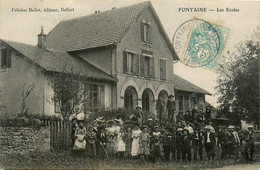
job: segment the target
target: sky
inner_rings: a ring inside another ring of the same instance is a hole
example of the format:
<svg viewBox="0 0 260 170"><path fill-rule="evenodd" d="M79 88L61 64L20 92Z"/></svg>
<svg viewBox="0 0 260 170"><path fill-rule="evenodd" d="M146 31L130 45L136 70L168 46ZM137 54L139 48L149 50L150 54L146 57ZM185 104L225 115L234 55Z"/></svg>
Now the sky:
<svg viewBox="0 0 260 170"><path fill-rule="evenodd" d="M44 26L44 32L47 33L53 29L61 20L69 19L77 17L84 16L91 14L98 10L102 11L109 10L113 7L117 8L141 2L144 0L0 0L0 38L34 45L37 44L37 34L39 34L41 26ZM229 29L229 36L224 49L223 54L234 49L234 45L249 38L258 25L260 27L260 2L254 1L224 1L202 0L197 0L193 1L189 0L150 0L153 6L162 23L163 26L170 40L172 40L174 34L177 29L182 23L195 17L208 21L215 24L220 25ZM182 77L206 90L214 95L211 96L206 96L206 101L217 107L217 99L215 87L218 74L216 71L209 70L205 68L194 68L184 65L179 60L174 66L174 73ZM21 8L25 9L32 8L41 8L42 10L45 8L57 9L64 8L74 8L74 12L12 12L12 8ZM179 12L179 8L202 8L213 9L216 11L210 12ZM226 8L239 10L239 12L225 12ZM219 9L224 9L224 12L215 12Z"/></svg>

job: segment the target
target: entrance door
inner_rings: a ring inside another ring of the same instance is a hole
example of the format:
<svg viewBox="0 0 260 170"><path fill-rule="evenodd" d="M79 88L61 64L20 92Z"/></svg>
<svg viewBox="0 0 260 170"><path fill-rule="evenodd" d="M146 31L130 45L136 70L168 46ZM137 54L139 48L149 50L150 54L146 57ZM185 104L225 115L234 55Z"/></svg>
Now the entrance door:
<svg viewBox="0 0 260 170"><path fill-rule="evenodd" d="M149 103L149 94L145 91L144 90L142 97L142 105L143 111L149 111L150 104Z"/></svg>
<svg viewBox="0 0 260 170"><path fill-rule="evenodd" d="M134 87L130 86L125 90L124 99L124 107L127 109L134 109L134 108L137 104L137 93Z"/></svg>

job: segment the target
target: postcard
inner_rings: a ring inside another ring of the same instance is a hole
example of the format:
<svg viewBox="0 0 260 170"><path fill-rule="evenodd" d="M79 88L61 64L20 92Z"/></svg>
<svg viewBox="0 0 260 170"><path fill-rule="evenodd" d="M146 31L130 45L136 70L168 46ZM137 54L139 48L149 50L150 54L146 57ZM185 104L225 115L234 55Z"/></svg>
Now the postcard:
<svg viewBox="0 0 260 170"><path fill-rule="evenodd" d="M0 168L7 169L157 169L260 169L260 92L260 70L260 1L174 0L96 0L1 0L0 5L0 149Z"/></svg>

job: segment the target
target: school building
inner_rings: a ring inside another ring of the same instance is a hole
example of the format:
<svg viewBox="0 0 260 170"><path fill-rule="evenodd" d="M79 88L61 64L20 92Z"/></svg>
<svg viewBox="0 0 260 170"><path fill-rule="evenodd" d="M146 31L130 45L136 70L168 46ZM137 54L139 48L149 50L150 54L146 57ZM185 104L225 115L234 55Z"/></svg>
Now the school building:
<svg viewBox="0 0 260 170"><path fill-rule="evenodd" d="M78 73L82 72L86 80L83 84L89 91L92 101L101 103L105 108L124 108L131 109L138 105L142 105L144 111L155 112L156 101L160 95L166 101L169 95L175 95L177 111L185 111L192 108L198 101L201 97L205 101L205 95L210 95L210 93L174 74L174 65L179 59L174 50L170 40L164 29L162 24L151 3L149 1L136 4L120 8L115 8L102 12L98 11L90 15L62 21L57 24L48 34L44 34L43 29L38 36L38 43L36 46L5 40L0 40L1 56L1 72L0 70L1 104L5 106L1 109L1 113L10 114L14 114L18 113L21 106L21 95L24 88L30 83L35 83L35 88L26 101L31 113L40 114L59 114L56 104L52 101L53 91L48 82L49 76L56 72L71 73L71 68Z"/></svg>

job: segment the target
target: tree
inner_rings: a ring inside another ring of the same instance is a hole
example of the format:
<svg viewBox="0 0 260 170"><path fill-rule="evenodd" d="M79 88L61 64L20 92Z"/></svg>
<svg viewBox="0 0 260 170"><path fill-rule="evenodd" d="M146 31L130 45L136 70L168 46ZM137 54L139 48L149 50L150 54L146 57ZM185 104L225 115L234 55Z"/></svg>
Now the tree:
<svg viewBox="0 0 260 170"><path fill-rule="evenodd" d="M87 90L88 89L84 88L84 84L86 80L82 73L76 73L72 68L70 72L71 73L60 73L54 72L50 73L49 78L49 84L52 88L54 92L54 94L52 98L53 101L58 105L60 112L64 119L68 119L70 115L75 114L77 114L83 111L84 111L84 109L88 108L89 100Z"/></svg>
<svg viewBox="0 0 260 170"><path fill-rule="evenodd" d="M217 82L218 84L216 88L218 94L220 94L218 101L221 104L220 107L225 113L231 112L241 119L245 120L249 122L259 123L259 66L260 44L260 28L258 27L252 36L251 40L247 40L236 45L234 53L228 52L223 58L223 62L219 66L219 76Z"/></svg>
<svg viewBox="0 0 260 170"><path fill-rule="evenodd" d="M26 104L26 101L29 96L34 89L35 87L35 83L31 83L33 84L29 84L28 86L25 84L24 84L22 92L22 101L20 110L20 114L19 112L18 115L20 117L28 116L29 114L28 109L29 111L29 109Z"/></svg>

